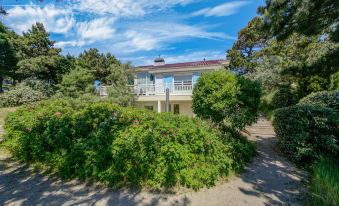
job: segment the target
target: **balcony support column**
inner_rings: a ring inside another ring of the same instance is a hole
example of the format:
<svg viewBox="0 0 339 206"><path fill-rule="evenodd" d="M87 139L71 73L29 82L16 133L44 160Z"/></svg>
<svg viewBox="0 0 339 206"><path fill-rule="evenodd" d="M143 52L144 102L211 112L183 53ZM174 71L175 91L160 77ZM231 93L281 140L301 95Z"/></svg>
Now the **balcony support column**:
<svg viewBox="0 0 339 206"><path fill-rule="evenodd" d="M161 101L159 99L158 101L157 104L158 102L157 107L158 105L157 112L160 113L161 111Z"/></svg>

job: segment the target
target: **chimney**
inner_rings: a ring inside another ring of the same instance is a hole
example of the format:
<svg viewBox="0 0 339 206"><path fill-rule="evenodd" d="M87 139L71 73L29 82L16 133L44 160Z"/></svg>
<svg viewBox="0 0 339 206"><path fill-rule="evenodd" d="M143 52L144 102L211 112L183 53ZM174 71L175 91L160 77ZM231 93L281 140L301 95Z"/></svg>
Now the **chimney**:
<svg viewBox="0 0 339 206"><path fill-rule="evenodd" d="M161 66L165 65L165 61L164 58L160 57L160 54L159 57L154 60L154 66Z"/></svg>

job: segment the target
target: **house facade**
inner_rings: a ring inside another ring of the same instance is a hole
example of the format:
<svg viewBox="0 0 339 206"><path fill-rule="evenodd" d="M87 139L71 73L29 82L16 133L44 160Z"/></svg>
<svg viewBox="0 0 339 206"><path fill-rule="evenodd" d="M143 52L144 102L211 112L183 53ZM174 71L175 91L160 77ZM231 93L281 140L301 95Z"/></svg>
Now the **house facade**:
<svg viewBox="0 0 339 206"><path fill-rule="evenodd" d="M194 62L190 62L171 64L166 64L164 59L159 57L160 58L155 59L153 65L143 66L134 68L135 76L134 84L131 88L131 92L136 96L136 101L135 106L141 108L147 109L159 112L166 112L166 89L169 93L169 111L175 114L181 114L189 116L194 116L192 109L192 95L194 86L202 73L224 68L229 63L225 60L210 60Z"/></svg>

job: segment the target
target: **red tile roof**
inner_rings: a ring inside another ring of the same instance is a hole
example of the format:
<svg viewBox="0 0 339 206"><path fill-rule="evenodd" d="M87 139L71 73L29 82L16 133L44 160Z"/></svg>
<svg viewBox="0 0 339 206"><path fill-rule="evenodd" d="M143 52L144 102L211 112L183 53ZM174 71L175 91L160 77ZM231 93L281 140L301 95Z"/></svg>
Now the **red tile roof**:
<svg viewBox="0 0 339 206"><path fill-rule="evenodd" d="M155 68L153 69L166 68L189 67L209 66L217 65L221 65L226 62L224 61L226 60L208 60L204 61L188 62L180 63L168 64L157 66L151 65L145 66L143 66L135 67L139 69L146 68Z"/></svg>

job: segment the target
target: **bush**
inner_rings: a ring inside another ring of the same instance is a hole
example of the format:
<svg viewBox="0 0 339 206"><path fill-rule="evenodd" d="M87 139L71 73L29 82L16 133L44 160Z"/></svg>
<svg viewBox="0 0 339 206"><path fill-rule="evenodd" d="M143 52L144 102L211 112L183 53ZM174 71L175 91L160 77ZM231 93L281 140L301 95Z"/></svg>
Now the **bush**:
<svg viewBox="0 0 339 206"><path fill-rule="evenodd" d="M311 105L321 107L325 107L330 108L338 112L339 112L339 91L323 91L321 92L313 93L300 100L299 104L302 105Z"/></svg>
<svg viewBox="0 0 339 206"><path fill-rule="evenodd" d="M22 83L23 86L26 86L31 88L32 90L39 91L45 96L47 97L51 97L54 93L54 89L52 85L53 84L48 83L47 81L35 79L25 79Z"/></svg>
<svg viewBox="0 0 339 206"><path fill-rule="evenodd" d="M34 90L29 87L21 85L20 85L11 90L8 92L1 94L0 95L0 107L11 107L34 102L39 101L45 99L45 96L39 91Z"/></svg>
<svg viewBox="0 0 339 206"><path fill-rule="evenodd" d="M289 158L298 163L305 165L309 164L323 155L334 155L338 154L339 147L338 143L339 131L338 125L339 125L339 115L331 109L306 105L298 105L296 106L279 109L275 112L275 117L273 123L282 150L286 153Z"/></svg>
<svg viewBox="0 0 339 206"><path fill-rule="evenodd" d="M214 185L218 178L226 175L231 171L242 167L244 163L253 153L252 147L246 142L227 141L231 137L227 138L199 119L164 113L160 114L136 109L120 107L107 102L83 103L85 102L60 100L58 101L45 101L38 104L24 107L9 115L5 128L6 132L4 146L10 150L18 159L30 163L40 163L49 166L59 172L62 177L88 179L99 181L117 187L129 185L148 186L155 188L180 185L197 189Z"/></svg>
<svg viewBox="0 0 339 206"><path fill-rule="evenodd" d="M290 87L288 87L284 86L284 87L279 88L274 94L272 98L271 104L274 109L277 109L285 107L291 106L297 103L296 97L293 93Z"/></svg>
<svg viewBox="0 0 339 206"><path fill-rule="evenodd" d="M330 80L330 84L329 89L332 90L337 90L338 92L339 88L339 71L331 75Z"/></svg>
<svg viewBox="0 0 339 206"><path fill-rule="evenodd" d="M94 78L93 74L89 71L83 68L79 67L76 67L78 68L72 70L69 74L64 75L60 84L58 86L57 84L59 94L58 94L60 97L60 94L66 97L78 98L79 97L88 94L94 94L95 87L94 86Z"/></svg>
<svg viewBox="0 0 339 206"><path fill-rule="evenodd" d="M217 124L221 124L233 129L242 129L247 125L253 123L257 118L259 103L260 103L261 89L259 83L242 77L238 77L227 71L221 70L203 74L195 86L193 94L192 108L195 114L199 117L210 120Z"/></svg>
<svg viewBox="0 0 339 206"><path fill-rule="evenodd" d="M313 168L310 190L310 198L306 205L316 206L321 205L326 205L330 206L339 205L339 163L338 158L332 157L322 158L313 165L312 170Z"/></svg>

